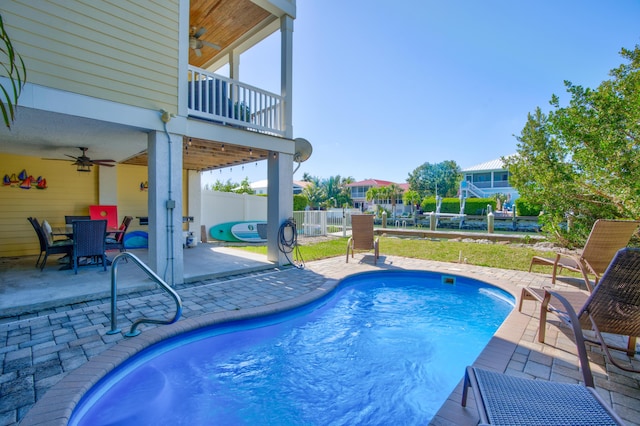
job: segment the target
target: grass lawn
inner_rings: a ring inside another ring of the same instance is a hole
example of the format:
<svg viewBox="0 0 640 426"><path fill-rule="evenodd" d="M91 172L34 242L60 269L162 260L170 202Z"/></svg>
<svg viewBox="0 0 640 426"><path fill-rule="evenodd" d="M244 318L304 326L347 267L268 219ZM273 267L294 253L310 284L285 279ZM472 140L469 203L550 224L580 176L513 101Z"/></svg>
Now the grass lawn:
<svg viewBox="0 0 640 426"><path fill-rule="evenodd" d="M535 249L531 247L500 243L481 243L441 240L437 241L422 239L413 239L386 237L380 237L380 254L432 260L457 263L460 259L474 265L527 271L533 255L550 255L550 253ZM300 254L305 262L338 256L346 256L347 238L336 238L326 241L309 244L305 244L304 238L298 238ZM256 253L266 254L266 246L249 246L241 248ZM542 266L534 266L533 272L551 273L551 268ZM564 270L563 274L571 274Z"/></svg>

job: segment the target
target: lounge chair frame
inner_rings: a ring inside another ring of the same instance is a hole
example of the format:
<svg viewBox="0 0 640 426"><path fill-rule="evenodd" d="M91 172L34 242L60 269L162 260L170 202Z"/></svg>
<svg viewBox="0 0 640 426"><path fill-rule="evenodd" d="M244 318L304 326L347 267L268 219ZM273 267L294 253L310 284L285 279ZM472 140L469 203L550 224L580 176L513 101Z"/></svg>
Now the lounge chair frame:
<svg viewBox="0 0 640 426"><path fill-rule="evenodd" d="M374 219L373 215L363 214L351 215L352 229L352 235L348 240L346 258L347 264L349 260L349 253L353 259L355 250L374 250L374 264L376 264L379 257L379 238L374 235Z"/></svg>
<svg viewBox="0 0 640 426"><path fill-rule="evenodd" d="M595 276L594 285L596 285L617 251L623 247L627 246L632 236L640 224L640 221L632 220L619 220L599 219L594 224L582 251L577 255L561 253L557 253L555 257L534 256L531 260L529 268L530 273L534 265L553 265L552 284L555 284L558 270L566 269L573 272L580 272L589 291L593 290L589 275Z"/></svg>
<svg viewBox="0 0 640 426"><path fill-rule="evenodd" d="M548 311L552 312L565 323L571 326L575 335L587 341L600 345L609 361L617 367L625 371L640 372L640 370L622 364L610 353L609 349L624 351L630 357L635 356L637 339L640 334L640 249L625 248L618 251L596 287L591 294L579 290L567 291L553 290L549 288L523 288L519 305L521 311L523 300L536 300L540 302L540 323L538 335L539 342L544 343ZM626 348L613 345L605 341L602 333L608 333L628 336L628 343ZM583 338L583 329L591 330L595 333L596 339Z"/></svg>

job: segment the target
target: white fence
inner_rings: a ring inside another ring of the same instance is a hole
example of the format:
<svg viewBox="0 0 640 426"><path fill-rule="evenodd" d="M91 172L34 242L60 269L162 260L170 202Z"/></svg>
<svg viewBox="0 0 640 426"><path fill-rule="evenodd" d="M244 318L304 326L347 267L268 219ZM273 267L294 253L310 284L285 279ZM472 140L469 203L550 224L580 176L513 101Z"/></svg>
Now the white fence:
<svg viewBox="0 0 640 426"><path fill-rule="evenodd" d="M333 209L325 211L297 211L293 213L294 218L297 230L299 236L324 236L331 234L346 236L346 232L351 226L351 215L362 213L357 209Z"/></svg>

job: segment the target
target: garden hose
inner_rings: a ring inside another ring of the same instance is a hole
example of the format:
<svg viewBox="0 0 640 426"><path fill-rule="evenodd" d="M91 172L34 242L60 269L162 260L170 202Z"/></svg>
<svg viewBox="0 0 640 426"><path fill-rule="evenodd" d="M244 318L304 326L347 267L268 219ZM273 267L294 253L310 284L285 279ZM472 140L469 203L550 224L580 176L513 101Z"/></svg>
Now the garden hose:
<svg viewBox="0 0 640 426"><path fill-rule="evenodd" d="M289 218L280 226L278 234L278 246L280 251L285 254L285 256L290 263L299 269L304 269L304 262L300 253L298 244L297 243L297 232L295 220L293 218ZM287 228L291 228L291 235L287 238L286 231ZM289 256L295 249L295 260L292 260Z"/></svg>

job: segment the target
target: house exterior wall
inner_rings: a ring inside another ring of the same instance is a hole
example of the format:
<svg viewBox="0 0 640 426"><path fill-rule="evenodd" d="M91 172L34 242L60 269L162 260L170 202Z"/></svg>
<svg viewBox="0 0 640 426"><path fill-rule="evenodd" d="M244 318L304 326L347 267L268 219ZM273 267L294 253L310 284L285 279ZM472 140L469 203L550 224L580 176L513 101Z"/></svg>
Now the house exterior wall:
<svg viewBox="0 0 640 426"><path fill-rule="evenodd" d="M12 36L16 50L20 53L28 70L28 82L35 84L138 107L176 111L178 102L176 88L178 84L178 35L179 1L167 0L152 2L145 0L67 0L58 2L23 0L7 0L0 3L0 12L7 30Z"/></svg>
<svg viewBox="0 0 640 426"><path fill-rule="evenodd" d="M37 218L40 223L45 219L53 226L64 225L64 215L89 215L89 205L96 204L98 199L97 184L98 175L95 171L90 173L76 172L69 161L54 161L25 156L0 154L0 176L15 174L17 177L23 169L36 179L40 176L47 180L47 189L38 189L33 186L29 189L21 189L18 184L0 186L0 206L2 206L2 219L0 223L0 257L10 256L39 255L39 242L34 230L27 220L29 216Z"/></svg>

